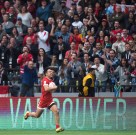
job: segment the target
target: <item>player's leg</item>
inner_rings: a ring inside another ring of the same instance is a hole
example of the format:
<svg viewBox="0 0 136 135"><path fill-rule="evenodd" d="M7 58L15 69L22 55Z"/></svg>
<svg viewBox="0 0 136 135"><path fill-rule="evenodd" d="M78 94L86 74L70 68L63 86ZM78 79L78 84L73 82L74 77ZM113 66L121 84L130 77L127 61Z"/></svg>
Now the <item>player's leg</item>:
<svg viewBox="0 0 136 135"><path fill-rule="evenodd" d="M38 108L36 111L37 112L29 112L27 111L24 116L24 119L28 119L28 117L32 117L39 118L43 112L45 110L41 109Z"/></svg>
<svg viewBox="0 0 136 135"><path fill-rule="evenodd" d="M60 123L59 111L55 103L54 102L48 107L53 113L55 118L56 128L56 132L60 132L65 131L63 130L65 129L61 128Z"/></svg>

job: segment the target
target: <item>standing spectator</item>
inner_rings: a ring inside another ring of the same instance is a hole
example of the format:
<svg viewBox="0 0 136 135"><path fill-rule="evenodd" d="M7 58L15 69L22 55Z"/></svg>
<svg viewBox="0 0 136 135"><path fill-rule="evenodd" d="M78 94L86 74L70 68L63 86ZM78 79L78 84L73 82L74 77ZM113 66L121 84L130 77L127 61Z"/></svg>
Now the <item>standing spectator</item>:
<svg viewBox="0 0 136 135"><path fill-rule="evenodd" d="M44 30L44 25L43 24L39 24L39 30L41 30L37 33L38 41L38 46L39 44L38 48L43 48L48 56L49 54L50 56L50 51L49 38L49 33L48 32Z"/></svg>
<svg viewBox="0 0 136 135"><path fill-rule="evenodd" d="M36 12L36 16L38 20L40 19L41 20L45 20L43 21L47 22L49 17L51 17L52 10L55 3L55 2L56 1L52 0L51 4L49 1L49 3L45 0L41 0L41 7L38 8Z"/></svg>
<svg viewBox="0 0 136 135"><path fill-rule="evenodd" d="M58 72L59 80L59 84L62 85L61 90L61 92L63 92L67 91L67 88L66 87L68 87L69 84L68 79L67 71L68 69L67 64L68 66L68 61L65 57L63 61L63 62L59 68ZM65 87L63 87L63 86L67 86Z"/></svg>
<svg viewBox="0 0 136 135"><path fill-rule="evenodd" d="M16 48L16 41L14 37L11 37L9 43L7 47L6 55L7 59L6 64L6 68L12 68L10 69L15 68L17 67L17 60L16 62L19 53L18 52Z"/></svg>
<svg viewBox="0 0 136 135"><path fill-rule="evenodd" d="M16 22L16 18L17 20L16 16L17 16L13 6L10 6L9 11L9 21L13 22L15 25Z"/></svg>
<svg viewBox="0 0 136 135"><path fill-rule="evenodd" d="M52 55L51 67L52 66L53 67L58 71L59 66L57 56L56 55Z"/></svg>
<svg viewBox="0 0 136 135"><path fill-rule="evenodd" d="M128 41L133 39L132 36L128 35L128 30L127 29L123 29L122 32L122 41L124 42L128 42Z"/></svg>
<svg viewBox="0 0 136 135"><path fill-rule="evenodd" d="M77 53L77 51L75 47L75 42L71 42L70 46L70 50L66 51L65 56L65 58L69 59L67 60L70 61L71 59L72 53Z"/></svg>
<svg viewBox="0 0 136 135"><path fill-rule="evenodd" d="M63 42L63 37L61 36L59 37L58 38L58 42L57 43L54 47L53 54L57 56L57 58L59 61L58 60L59 64L61 64L65 56L65 54L69 47Z"/></svg>
<svg viewBox="0 0 136 135"><path fill-rule="evenodd" d="M83 21L84 16L85 18L85 14L82 7L83 6L77 5L76 9L77 11L78 17L79 15L79 19L82 23Z"/></svg>
<svg viewBox="0 0 136 135"><path fill-rule="evenodd" d="M78 50L80 45L82 42L82 35L80 33L78 28L76 27L74 28L73 29L73 34L70 35L69 41L70 43L74 41L76 45L76 50Z"/></svg>
<svg viewBox="0 0 136 135"><path fill-rule="evenodd" d="M119 77L119 83L122 85L129 85L130 79L129 70L129 66L127 60L128 59L122 58L121 61L120 65L116 68L116 71L115 69L113 73L117 74ZM125 90L126 91L130 91L130 87L125 87L124 91Z"/></svg>
<svg viewBox="0 0 136 135"><path fill-rule="evenodd" d="M9 13L9 9L11 4L10 3L9 1L5 1L4 4L4 8L6 9L6 13Z"/></svg>
<svg viewBox="0 0 136 135"><path fill-rule="evenodd" d="M6 34L7 33L3 30L2 25L1 23L0 26L0 42L4 34L5 36Z"/></svg>
<svg viewBox="0 0 136 135"><path fill-rule="evenodd" d="M51 60L48 56L43 48L40 48L38 53L37 64L36 66L38 71L38 76L40 79L43 75L45 67L46 69L49 65L50 67L51 61Z"/></svg>
<svg viewBox="0 0 136 135"><path fill-rule="evenodd" d="M131 55L133 52L131 49L131 45L128 43L126 43L125 46L125 50L121 55L122 58L124 58L129 62L130 62L131 56Z"/></svg>
<svg viewBox="0 0 136 135"><path fill-rule="evenodd" d="M71 60L68 64L68 68L67 72L69 81L71 86L72 86L70 90L72 92L76 90L74 89L76 88L72 87L78 85L76 84L78 80L79 84L78 82L79 85L81 80L79 79L81 79L80 75L82 68L81 69L81 64L78 60L77 58L77 54L73 52L71 58Z"/></svg>
<svg viewBox="0 0 136 135"><path fill-rule="evenodd" d="M62 25L61 30L62 31L55 32L55 37L58 38L60 36L64 37L63 38L63 42L64 42L69 45L69 40L70 34L69 33L66 25Z"/></svg>
<svg viewBox="0 0 136 135"><path fill-rule="evenodd" d="M2 25L5 32L10 35L12 30L14 26L14 25L10 20L9 22L9 18L8 14L4 14L3 19L3 21Z"/></svg>
<svg viewBox="0 0 136 135"><path fill-rule="evenodd" d="M8 84L8 80L6 71L3 66L3 62L1 60L0 63L0 85L7 85Z"/></svg>
<svg viewBox="0 0 136 135"><path fill-rule="evenodd" d="M88 97L95 97L95 90L94 88L95 84L94 86L95 79L94 74L95 76L95 69L93 68L89 68L89 72L83 79L82 85L83 87L83 96Z"/></svg>
<svg viewBox="0 0 136 135"><path fill-rule="evenodd" d="M84 53L83 56L83 61L81 65L82 70L83 72L83 76L87 75L89 70L89 68L91 68L93 64L90 60L90 57L88 53Z"/></svg>
<svg viewBox="0 0 136 135"><path fill-rule="evenodd" d="M22 97L26 97L24 96L30 97L34 97L34 83L37 84L38 84L38 80L36 70L33 66L33 62L32 61L28 61L27 65L25 65L24 69L24 73L22 77L22 87L20 95Z"/></svg>
<svg viewBox="0 0 136 135"><path fill-rule="evenodd" d="M29 51L28 47L24 46L22 51L24 52L18 56L17 61L17 62L20 66L20 74L23 74L24 72L24 66L28 64L28 62L33 60L32 54L29 53Z"/></svg>
<svg viewBox="0 0 136 135"><path fill-rule="evenodd" d="M36 8L32 1L33 0L27 0L27 8L28 12L32 15L33 19L36 15Z"/></svg>
<svg viewBox="0 0 136 135"><path fill-rule="evenodd" d="M15 25L20 36L24 36L28 33L27 32L28 27L22 23L22 19L20 17L18 18L17 19L16 25Z"/></svg>
<svg viewBox="0 0 136 135"><path fill-rule="evenodd" d="M99 88L97 87L101 87L102 91L102 92L106 92L107 80L108 79L106 71L106 66L100 63L100 58L99 57L95 57L94 60L94 66L93 64L92 68L95 68L95 78L96 76L95 85L95 90L96 92Z"/></svg>
<svg viewBox="0 0 136 135"><path fill-rule="evenodd" d="M33 44L36 44L37 42L37 37L35 33L34 32L32 27L28 27L28 31L27 29L28 34L24 37L23 44L24 47L26 44L26 40L29 36L31 39Z"/></svg>
<svg viewBox="0 0 136 135"><path fill-rule="evenodd" d="M35 18L34 17L31 21L31 26L33 29L34 33L38 32L38 26Z"/></svg>
<svg viewBox="0 0 136 135"><path fill-rule="evenodd" d="M65 15L67 15L67 14L69 10L66 6L66 2L67 1L63 0L59 3L61 3L60 8L62 9L59 11Z"/></svg>
<svg viewBox="0 0 136 135"><path fill-rule="evenodd" d="M122 54L125 50L125 41L124 43L121 39L121 33L117 33L116 37L117 41L112 45L112 49L115 50L118 55L118 58L122 57L121 56L121 52Z"/></svg>
<svg viewBox="0 0 136 135"><path fill-rule="evenodd" d="M18 13L17 18L21 18L22 19L22 23L28 27L32 26L31 25L30 23L32 18L34 18L32 16L27 10L26 6L22 6L21 11L22 12Z"/></svg>
<svg viewBox="0 0 136 135"><path fill-rule="evenodd" d="M72 24L73 27L76 27L80 30L83 24L79 19L79 15L78 14L74 14L74 22Z"/></svg>

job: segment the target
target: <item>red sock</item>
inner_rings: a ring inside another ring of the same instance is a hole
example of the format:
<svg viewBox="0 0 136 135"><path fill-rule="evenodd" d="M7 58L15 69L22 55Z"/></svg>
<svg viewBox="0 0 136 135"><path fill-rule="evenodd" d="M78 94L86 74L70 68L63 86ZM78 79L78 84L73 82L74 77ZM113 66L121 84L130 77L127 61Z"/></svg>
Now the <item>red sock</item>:
<svg viewBox="0 0 136 135"><path fill-rule="evenodd" d="M57 123L56 125L56 129L60 127Z"/></svg>

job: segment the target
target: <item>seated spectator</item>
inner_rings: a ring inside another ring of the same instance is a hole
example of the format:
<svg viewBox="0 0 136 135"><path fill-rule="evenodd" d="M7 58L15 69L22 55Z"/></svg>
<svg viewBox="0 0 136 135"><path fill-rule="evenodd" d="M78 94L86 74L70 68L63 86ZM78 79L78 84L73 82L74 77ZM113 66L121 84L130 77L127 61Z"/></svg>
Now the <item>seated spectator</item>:
<svg viewBox="0 0 136 135"><path fill-rule="evenodd" d="M108 79L106 71L106 62L105 64L105 65L104 65L100 63L100 59L99 56L96 56L94 59L94 65L92 65L92 68L95 68L95 78L96 76L95 83L95 91L98 91L99 93L100 89L102 89L102 92L106 92L107 80ZM100 88L98 88L99 86Z"/></svg>
<svg viewBox="0 0 136 135"><path fill-rule="evenodd" d="M8 14L4 14L3 18L3 22L2 25L3 29L6 33L10 35L14 26L14 25L10 20L9 22L9 18Z"/></svg>
<svg viewBox="0 0 136 135"><path fill-rule="evenodd" d="M51 65L51 60L48 56L47 54L46 56L46 53L43 48L40 48L38 54L37 62L36 65L38 72L38 77L41 78L42 78L42 77L44 74L44 69Z"/></svg>
<svg viewBox="0 0 136 135"><path fill-rule="evenodd" d="M8 83L7 73L3 66L3 62L1 60L0 62L0 85L7 85Z"/></svg>
<svg viewBox="0 0 136 135"><path fill-rule="evenodd" d="M28 27L32 26L30 24L32 18L33 18L31 14L31 13L28 12L26 6L22 6L21 11L22 12L18 13L17 18L21 18L22 19L22 23Z"/></svg>
<svg viewBox="0 0 136 135"><path fill-rule="evenodd" d="M53 54L56 55L59 63L58 64L60 65L65 57L65 54L68 49L69 49L68 45L63 42L63 38L61 35L59 38L58 36L58 41L56 45L54 47Z"/></svg>
<svg viewBox="0 0 136 135"><path fill-rule="evenodd" d="M32 61L28 61L27 65L24 66L24 73L22 77L22 86L21 90L20 97L26 97L24 96L30 97L34 97L34 84L38 84L38 80L36 70L34 67L34 63Z"/></svg>
<svg viewBox="0 0 136 135"><path fill-rule="evenodd" d="M20 68L20 74L22 75L24 72L24 66L28 64L28 62L33 60L32 54L29 53L29 51L28 47L24 46L22 51L23 53L18 56L17 60L17 64L19 64Z"/></svg>

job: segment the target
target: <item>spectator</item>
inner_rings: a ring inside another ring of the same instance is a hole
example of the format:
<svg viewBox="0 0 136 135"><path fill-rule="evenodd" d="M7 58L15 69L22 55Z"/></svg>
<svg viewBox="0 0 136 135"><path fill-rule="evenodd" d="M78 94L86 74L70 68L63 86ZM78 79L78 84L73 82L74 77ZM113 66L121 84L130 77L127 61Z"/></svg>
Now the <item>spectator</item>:
<svg viewBox="0 0 136 135"><path fill-rule="evenodd" d="M82 36L79 31L79 29L75 27L74 29L73 27L73 34L70 35L69 41L70 43L74 41L76 45L76 50L78 50L80 45L82 42Z"/></svg>
<svg viewBox="0 0 136 135"><path fill-rule="evenodd" d="M79 15L78 14L74 14L74 22L72 24L73 27L76 27L80 30L83 24L79 19Z"/></svg>
<svg viewBox="0 0 136 135"><path fill-rule="evenodd" d="M106 65L101 64L100 62L100 58L99 57L95 57L94 60L94 66L93 64L92 68L95 68L95 78L96 76L95 83L95 91L100 91L100 89L102 89L102 92L106 92L107 80L108 79L106 71ZM99 87L100 87L102 88L98 88Z"/></svg>
<svg viewBox="0 0 136 135"><path fill-rule="evenodd" d="M126 59L128 63L129 61L130 63L131 55L133 52L132 50L131 52L131 45L128 43L126 43L125 46L125 50L121 55L121 57Z"/></svg>
<svg viewBox="0 0 136 135"><path fill-rule="evenodd" d="M43 48L48 56L50 55L50 51L49 38L49 33L48 32L44 30L44 25L43 24L39 24L39 32L37 33L38 41L38 46L39 44L38 48Z"/></svg>
<svg viewBox="0 0 136 135"><path fill-rule="evenodd" d="M49 1L49 3L45 0L41 0L41 7L38 7L37 11L36 9L36 16L38 20L40 19L41 20L45 20L43 21L47 22L49 17L51 17L52 10L55 3L55 2L56 1L52 0L51 4Z"/></svg>
<svg viewBox="0 0 136 135"><path fill-rule="evenodd" d="M16 15L16 13L13 6L10 6L9 11L9 21L13 22L15 25L16 22L16 18L17 20Z"/></svg>
<svg viewBox="0 0 136 135"><path fill-rule="evenodd" d="M65 58L67 58L69 62L71 59L72 53L77 53L77 51L75 47L76 47L75 44L75 42L71 42L70 46L70 50L66 51L65 56Z"/></svg>
<svg viewBox="0 0 136 135"><path fill-rule="evenodd" d="M33 58L33 62L36 63L37 59L38 51L38 44L33 44L31 37L27 37L26 40L26 45L29 49L31 54L32 54Z"/></svg>
<svg viewBox="0 0 136 135"><path fill-rule="evenodd" d="M81 84L80 83L81 80L79 80L83 78L79 77L82 75L80 74L82 70L81 65L82 64L78 61L77 56L77 54L73 52L71 58L71 60L68 64L68 68L67 72L69 81L71 86L76 86L77 85L76 82L77 80L79 83L77 84ZM71 87L70 92L76 91L74 87Z"/></svg>
<svg viewBox="0 0 136 135"><path fill-rule="evenodd" d="M68 45L63 42L63 37L61 36L59 37L58 38L58 42L57 43L54 47L53 54L57 56L57 58L59 61L58 60L59 64L60 65L65 57L65 54L69 47L68 46Z"/></svg>
<svg viewBox="0 0 136 135"><path fill-rule="evenodd" d="M4 34L5 36L6 34L7 33L3 30L2 25L1 23L0 26L0 42Z"/></svg>
<svg viewBox="0 0 136 135"><path fill-rule="evenodd" d="M55 55L52 56L51 66L55 68L57 71L59 67L59 66L57 58L57 56Z"/></svg>
<svg viewBox="0 0 136 135"><path fill-rule="evenodd" d="M38 80L36 70L33 66L33 62L32 61L28 61L27 65L24 66L24 73L22 77L22 87L20 95L20 97L26 97L24 96L30 97L34 97L34 84L38 84Z"/></svg>
<svg viewBox="0 0 136 135"><path fill-rule="evenodd" d="M6 9L6 13L9 13L10 3L9 1L5 1L4 4L4 8Z"/></svg>
<svg viewBox="0 0 136 135"><path fill-rule="evenodd" d="M85 17L85 14L83 10L82 6L78 5L76 8L78 16L79 16L79 20L83 22L83 18Z"/></svg>
<svg viewBox="0 0 136 135"><path fill-rule="evenodd" d="M129 66L127 60L128 59L123 58L121 59L121 63L116 69L115 71L114 69L114 73L118 75L119 77L119 83L122 85L129 85L130 79L129 70ZM125 90L126 91L130 91L130 87L125 87L124 91Z"/></svg>
<svg viewBox="0 0 136 135"><path fill-rule="evenodd" d="M16 48L16 41L14 37L11 37L9 43L7 47L6 55L7 59L6 64L6 68L10 68L10 69L14 68L14 70L17 66L17 60L16 62L19 53Z"/></svg>
<svg viewBox="0 0 136 135"><path fill-rule="evenodd" d="M12 30L14 26L14 24L10 21L8 21L9 17L8 14L4 14L3 17L3 21L2 25L5 32L10 35Z"/></svg>
<svg viewBox="0 0 136 135"><path fill-rule="evenodd" d="M123 29L122 34L122 41L125 42L129 42L127 41L132 40L132 36L128 35L128 30L127 29Z"/></svg>
<svg viewBox="0 0 136 135"><path fill-rule="evenodd" d="M36 65L38 72L38 77L41 78L42 77L44 73L44 69L48 67L48 65L49 67L51 63L51 59L47 56L49 55L46 55L46 53L43 48L40 48L38 54L37 62Z"/></svg>
<svg viewBox="0 0 136 135"><path fill-rule="evenodd" d="M21 18L17 18L17 20L16 25L15 25L20 36L24 36L28 33L27 32L28 27L22 23L22 19Z"/></svg>
<svg viewBox="0 0 136 135"><path fill-rule="evenodd" d="M59 3L61 3L60 6L61 10L59 11L65 15L67 15L67 14L69 10L66 6L66 2L67 1L63 0Z"/></svg>
<svg viewBox="0 0 136 135"><path fill-rule="evenodd" d="M89 68L91 68L93 64L90 60L90 57L88 53L84 53L83 57L83 61L81 65L82 70L83 72L83 76L87 75L88 73Z"/></svg>
<svg viewBox="0 0 136 135"><path fill-rule="evenodd" d="M22 23L28 27L32 26L30 24L32 17L32 16L27 10L26 6L22 6L21 11L22 12L18 13L17 18L21 18L22 19Z"/></svg>
<svg viewBox="0 0 136 135"><path fill-rule="evenodd" d="M64 37L63 38L63 42L69 45L69 40L70 34L69 33L66 25L62 25L61 30L62 31L55 32L55 37L58 38L60 36Z"/></svg>
<svg viewBox="0 0 136 135"><path fill-rule="evenodd" d="M61 87L61 92L67 92L68 90L68 88L67 88L69 84L68 79L67 71L68 69L67 64L68 66L68 60L65 58L64 57L63 62L59 68L58 72L59 80L59 85L63 85Z"/></svg>
<svg viewBox="0 0 136 135"><path fill-rule="evenodd" d="M34 17L31 21L31 26L33 29L34 33L38 32L38 26L35 18Z"/></svg>
<svg viewBox="0 0 136 135"><path fill-rule="evenodd" d="M118 58L122 57L121 56L121 52L122 54L125 50L125 41L124 43L121 39L121 33L117 33L116 37L117 41L112 45L112 49L115 50L118 55Z"/></svg>
<svg viewBox="0 0 136 135"><path fill-rule="evenodd" d="M3 62L1 60L0 62L0 85L7 85L8 83L7 73L3 66Z"/></svg>
<svg viewBox="0 0 136 135"><path fill-rule="evenodd" d="M24 46L22 51L23 53L19 55L17 59L17 63L19 64L20 68L20 74L22 75L24 72L24 66L28 64L28 62L33 60L32 54L29 53L29 51L28 47Z"/></svg>
<svg viewBox="0 0 136 135"><path fill-rule="evenodd" d="M35 33L34 32L32 27L28 27L28 31L27 29L28 34L26 35L25 36L23 42L23 46L27 45L26 44L26 40L29 36L31 39L33 44L36 44L37 42L37 37Z"/></svg>
<svg viewBox="0 0 136 135"><path fill-rule="evenodd" d="M27 9L30 14L31 14L33 18L36 17L36 8L32 1L33 0L27 0Z"/></svg>

